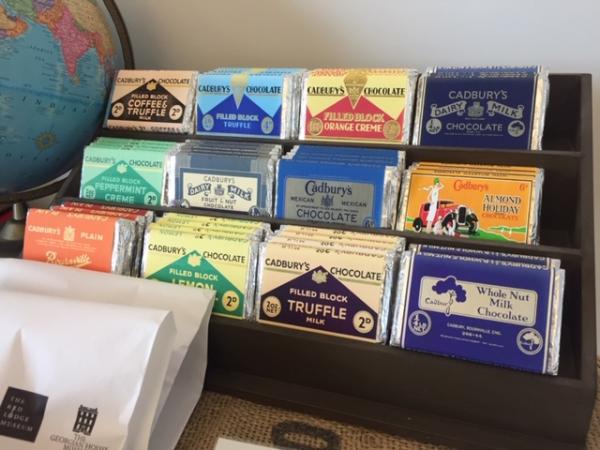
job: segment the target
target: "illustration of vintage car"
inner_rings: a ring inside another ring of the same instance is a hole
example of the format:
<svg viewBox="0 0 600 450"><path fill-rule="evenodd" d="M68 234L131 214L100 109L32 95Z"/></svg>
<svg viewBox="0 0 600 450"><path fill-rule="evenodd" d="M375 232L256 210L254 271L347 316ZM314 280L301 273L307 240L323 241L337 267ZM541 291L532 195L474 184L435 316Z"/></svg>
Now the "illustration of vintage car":
<svg viewBox="0 0 600 450"><path fill-rule="evenodd" d="M441 225L442 233L453 235L459 227L463 227L467 229L468 234L475 234L479 228L479 222L475 213L470 210L467 206L458 204L451 200L441 200L437 202L437 208L432 222L432 226L435 230L437 224ZM430 209L430 202L422 204L419 211L419 216L413 220L413 227L416 232L420 232L423 228L427 226L427 219Z"/></svg>

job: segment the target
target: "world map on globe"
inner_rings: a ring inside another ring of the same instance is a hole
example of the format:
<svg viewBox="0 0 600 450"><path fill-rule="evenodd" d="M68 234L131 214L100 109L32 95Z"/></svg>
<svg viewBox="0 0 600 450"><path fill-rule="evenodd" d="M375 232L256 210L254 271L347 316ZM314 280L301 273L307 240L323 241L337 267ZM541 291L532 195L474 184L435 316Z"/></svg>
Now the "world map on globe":
<svg viewBox="0 0 600 450"><path fill-rule="evenodd" d="M114 72L124 66L121 44L110 16L103 3L92 0L0 0L0 194L30 189L54 179L70 168L76 157L93 136L104 115L105 103Z"/></svg>

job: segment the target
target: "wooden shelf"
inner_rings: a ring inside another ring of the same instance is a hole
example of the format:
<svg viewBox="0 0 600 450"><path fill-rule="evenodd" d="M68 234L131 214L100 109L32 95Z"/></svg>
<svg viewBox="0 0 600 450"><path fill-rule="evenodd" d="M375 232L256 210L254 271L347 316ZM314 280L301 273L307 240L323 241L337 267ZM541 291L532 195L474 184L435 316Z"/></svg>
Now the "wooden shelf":
<svg viewBox="0 0 600 450"><path fill-rule="evenodd" d="M502 242L471 240L387 230L367 230L371 232L404 236L409 243L427 243L511 252L560 258L566 271L566 280L559 374L556 378L437 356L213 316L210 325L207 388L302 411L418 438L427 441L474 449L583 449L596 395L596 333L595 310L591 76L583 74L550 75L551 94L547 114L543 147L550 150L528 151L493 149L462 149L384 145L376 147L406 150L408 162L424 160L432 161L536 166L546 169L540 227L541 245L536 246ZM103 130L103 136L178 141L198 137ZM214 211L156 207L156 211L173 211L253 220L248 216ZM58 197L78 197L79 171L74 169ZM265 219L274 226L298 221ZM276 142L288 148L300 141L261 141ZM235 142L253 139L211 138ZM327 227L356 229L323 224Z"/></svg>

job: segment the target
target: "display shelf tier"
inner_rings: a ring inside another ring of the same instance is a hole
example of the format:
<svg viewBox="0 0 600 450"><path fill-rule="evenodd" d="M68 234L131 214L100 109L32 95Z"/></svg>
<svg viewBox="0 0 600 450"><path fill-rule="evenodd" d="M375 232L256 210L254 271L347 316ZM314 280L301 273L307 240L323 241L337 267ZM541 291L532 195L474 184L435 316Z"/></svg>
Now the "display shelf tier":
<svg viewBox="0 0 600 450"><path fill-rule="evenodd" d="M448 443L465 448L582 448L583 443L573 445L586 431L583 426L585 415L593 406L590 388L579 376L568 351L561 355L561 369L558 377L544 376L373 344L279 328L251 322L213 317L210 323L208 388L257 400L286 406L302 411L319 413L330 418L358 423L392 433L411 434L428 441ZM496 428L512 429L504 437ZM529 441L531 435L542 435L545 439ZM575 412L565 417L564 411ZM563 341L564 349L571 344Z"/></svg>
<svg viewBox="0 0 600 450"><path fill-rule="evenodd" d="M184 208L160 206L144 207L158 213L173 212L194 215L202 215L214 217L226 217L239 220L260 221L271 224L273 230L282 225L317 226L317 227L366 233L391 235L404 237L408 243L442 245L461 247L493 251L513 252L561 259L565 261L579 261L581 250L569 246L547 245L533 245L498 241L469 239L465 238L459 239L448 236L375 228L366 228L328 223L316 223L297 220L279 219L270 217L254 216L231 212L197 208ZM78 198L75 190L69 195L62 195L60 201L73 201L103 204L115 206L124 206L124 204ZM561 236L561 231L549 230L548 233L555 239L567 242L567 236Z"/></svg>
<svg viewBox="0 0 600 450"><path fill-rule="evenodd" d="M232 142L251 142L281 145L287 149L303 144L310 145L365 147L394 151L401 150L405 151L409 162L416 161L435 161L444 162L495 163L500 164L510 158L511 164L520 165L542 166L546 164L550 165L552 161L578 161L582 154L578 151L553 149L534 151L507 149L442 147L420 146L380 143L333 142L291 139L286 140L251 137L204 135L187 135L167 133L145 132L123 130L103 129L100 134L107 137L130 139L141 139L162 141L181 142L188 140L206 140Z"/></svg>
<svg viewBox="0 0 600 450"><path fill-rule="evenodd" d="M542 151L531 152L518 150L504 150L451 148L402 146L394 144L388 144L326 143L328 145L372 146L378 148L401 149L406 150L408 158L438 158L438 152L442 151L447 153L446 157L454 160L469 153L469 159L476 158L478 153L489 154L496 159L503 155L515 159L512 163L520 165L539 165L534 162L553 157L578 158L581 150L580 115L583 99L582 90L584 86L582 81L584 76L580 74L550 74L549 78L550 86L550 92L546 116ZM303 141L240 137L196 136L159 133L142 133L146 139L177 141L182 141L186 139L216 139L278 143L286 146L290 146L302 143L313 144L323 144L323 141L316 142L308 140ZM131 138L139 138L139 133L119 130L103 130L103 134L107 136Z"/></svg>

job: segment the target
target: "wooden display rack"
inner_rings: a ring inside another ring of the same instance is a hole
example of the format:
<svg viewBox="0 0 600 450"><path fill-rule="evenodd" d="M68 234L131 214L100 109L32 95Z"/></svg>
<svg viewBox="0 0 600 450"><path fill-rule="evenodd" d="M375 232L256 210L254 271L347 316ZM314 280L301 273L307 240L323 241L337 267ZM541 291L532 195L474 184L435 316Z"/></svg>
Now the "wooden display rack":
<svg viewBox="0 0 600 450"><path fill-rule="evenodd" d="M528 373L389 347L218 317L211 318L209 341L208 389L436 443L475 449L583 449L596 394L596 345L594 252L591 76L586 74L550 75L551 90L542 151L442 148L404 146L408 164L417 161L497 164L541 167L545 169L539 246L488 241L464 240L408 232L374 231L406 237L409 243L429 243L561 258L566 273L566 281L559 375L555 377ZM190 136L104 131L102 135L180 141ZM79 189L79 171L75 169L59 196L77 197ZM246 218L238 214L159 207L154 210ZM276 141L288 148L299 141ZM297 221L265 220L275 225ZM391 145L376 145L381 148L399 149Z"/></svg>

